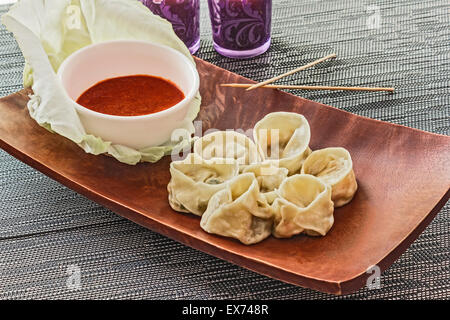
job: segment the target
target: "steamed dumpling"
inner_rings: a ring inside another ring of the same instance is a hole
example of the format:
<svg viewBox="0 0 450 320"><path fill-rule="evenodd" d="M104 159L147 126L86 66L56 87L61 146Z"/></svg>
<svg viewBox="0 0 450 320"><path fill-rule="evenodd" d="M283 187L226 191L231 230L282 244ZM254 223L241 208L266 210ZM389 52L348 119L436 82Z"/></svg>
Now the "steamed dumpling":
<svg viewBox="0 0 450 320"><path fill-rule="evenodd" d="M312 152L309 147L310 137L310 127L305 117L297 113L283 112L275 112L267 115L256 124L253 131L254 139L260 149L260 153L264 155L266 159L276 160L276 164L289 170L289 175L298 173L306 157Z"/></svg>
<svg viewBox="0 0 450 320"><path fill-rule="evenodd" d="M278 191L279 196L274 202L272 206L274 213L274 219L273 236L280 238L287 238L300 233L304 232L310 235L326 235L334 223L333 213L334 209L331 199L331 187L327 185L317 178L311 175L297 174L286 179L281 185Z"/></svg>
<svg viewBox="0 0 450 320"><path fill-rule="evenodd" d="M194 144L194 152L202 158L217 163L225 163L234 162L235 159L241 167L250 164L259 162L261 158L257 147L253 141L243 134L232 131L217 131L206 135L199 139Z"/></svg>
<svg viewBox="0 0 450 320"><path fill-rule="evenodd" d="M259 185L260 191L266 198L267 202L271 205L277 196L275 191L288 176L288 169L280 167L275 166L270 162L264 162L246 166L243 170L243 173L250 172L254 173Z"/></svg>
<svg viewBox="0 0 450 320"><path fill-rule="evenodd" d="M331 186L332 190L332 198L335 207L340 207L351 201L357 189L357 184L355 176L351 157L348 151L343 148L324 148L326 149L317 150L311 153L306 160L303 165L301 172L306 174L310 174L315 176L325 183Z"/></svg>
<svg viewBox="0 0 450 320"><path fill-rule="evenodd" d="M173 161L170 165L171 180L168 185L169 199L169 204L174 210L182 212L189 212L201 216L206 209L210 198L217 192L225 188L228 181L238 175L238 164L234 162L227 164L222 164L208 163L196 155L191 153L183 161Z"/></svg>
<svg viewBox="0 0 450 320"><path fill-rule="evenodd" d="M235 238L245 244L253 244L259 242L268 237L271 233L273 219L273 214L271 208L259 191L258 183L253 173L246 173L238 176L228 183L226 188L216 193L210 200L207 209L201 219L200 225L202 229L209 233Z"/></svg>

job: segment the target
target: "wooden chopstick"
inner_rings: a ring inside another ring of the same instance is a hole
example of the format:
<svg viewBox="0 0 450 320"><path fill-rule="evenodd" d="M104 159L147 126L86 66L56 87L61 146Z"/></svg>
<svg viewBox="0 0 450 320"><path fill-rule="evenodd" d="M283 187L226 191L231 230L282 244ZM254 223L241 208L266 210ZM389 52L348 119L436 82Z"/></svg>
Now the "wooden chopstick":
<svg viewBox="0 0 450 320"><path fill-rule="evenodd" d="M338 90L347 91L379 91L394 92L395 88L383 87L353 87L331 86L315 86L293 85L263 85L262 88L284 89L311 90L330 90L334 91ZM253 85L251 84L229 83L226 84L221 84L222 87L249 88Z"/></svg>
<svg viewBox="0 0 450 320"><path fill-rule="evenodd" d="M285 73L272 78L256 84L252 85L245 90L249 91L257 88L271 83L280 79L287 76L291 75L295 73L309 68L326 60L337 57L336 56L336 54L331 54L326 56L312 62L305 65L292 70Z"/></svg>

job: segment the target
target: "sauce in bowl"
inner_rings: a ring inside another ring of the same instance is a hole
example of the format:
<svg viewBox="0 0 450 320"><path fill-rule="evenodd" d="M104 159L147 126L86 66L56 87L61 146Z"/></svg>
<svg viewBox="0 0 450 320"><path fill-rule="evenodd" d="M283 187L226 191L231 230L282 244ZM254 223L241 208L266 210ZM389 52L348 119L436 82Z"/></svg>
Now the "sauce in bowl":
<svg viewBox="0 0 450 320"><path fill-rule="evenodd" d="M185 98L184 94L175 84L168 80L159 77L147 75L134 75L130 76L125 76L108 79L99 82L82 93L76 102L86 108L100 113L119 116L135 116L146 115L162 111L168 109L181 101Z"/></svg>

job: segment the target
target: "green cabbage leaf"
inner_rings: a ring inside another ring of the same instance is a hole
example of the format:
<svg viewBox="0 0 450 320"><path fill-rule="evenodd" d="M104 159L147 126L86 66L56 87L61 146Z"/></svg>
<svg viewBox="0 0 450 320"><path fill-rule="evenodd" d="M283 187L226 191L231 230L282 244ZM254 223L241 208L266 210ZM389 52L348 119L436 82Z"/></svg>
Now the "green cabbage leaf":
<svg viewBox="0 0 450 320"><path fill-rule="evenodd" d="M79 49L91 44L112 40L143 40L168 46L182 53L195 63L187 48L174 32L170 23L154 14L138 0L19 0L2 18L2 22L14 35L22 51L26 62L23 75L24 87L32 87L33 92L27 105L31 117L40 125L52 132L62 135L79 145L84 151L95 155L107 154L124 163L132 165L141 162L155 162L171 152L185 148L190 143L189 138L167 142L160 146L146 148L139 150L105 141L101 138L86 133L75 108L75 102L69 98L56 74L61 63L71 54ZM183 123L183 129L194 132L193 121L199 112L201 99L198 92Z"/></svg>

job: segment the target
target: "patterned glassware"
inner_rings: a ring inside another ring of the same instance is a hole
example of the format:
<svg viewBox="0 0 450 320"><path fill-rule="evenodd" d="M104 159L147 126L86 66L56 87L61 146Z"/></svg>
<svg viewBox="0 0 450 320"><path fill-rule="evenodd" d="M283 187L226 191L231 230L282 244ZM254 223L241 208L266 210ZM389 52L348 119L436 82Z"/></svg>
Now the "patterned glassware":
<svg viewBox="0 0 450 320"><path fill-rule="evenodd" d="M152 12L166 19L171 22L174 30L177 35L186 45L192 54L198 51L200 44L200 0L141 0Z"/></svg>
<svg viewBox="0 0 450 320"><path fill-rule="evenodd" d="M217 52L225 56L235 58L246 58L259 55L263 53L269 48L271 39L271 24L272 0L208 0L213 36L214 46Z"/></svg>

